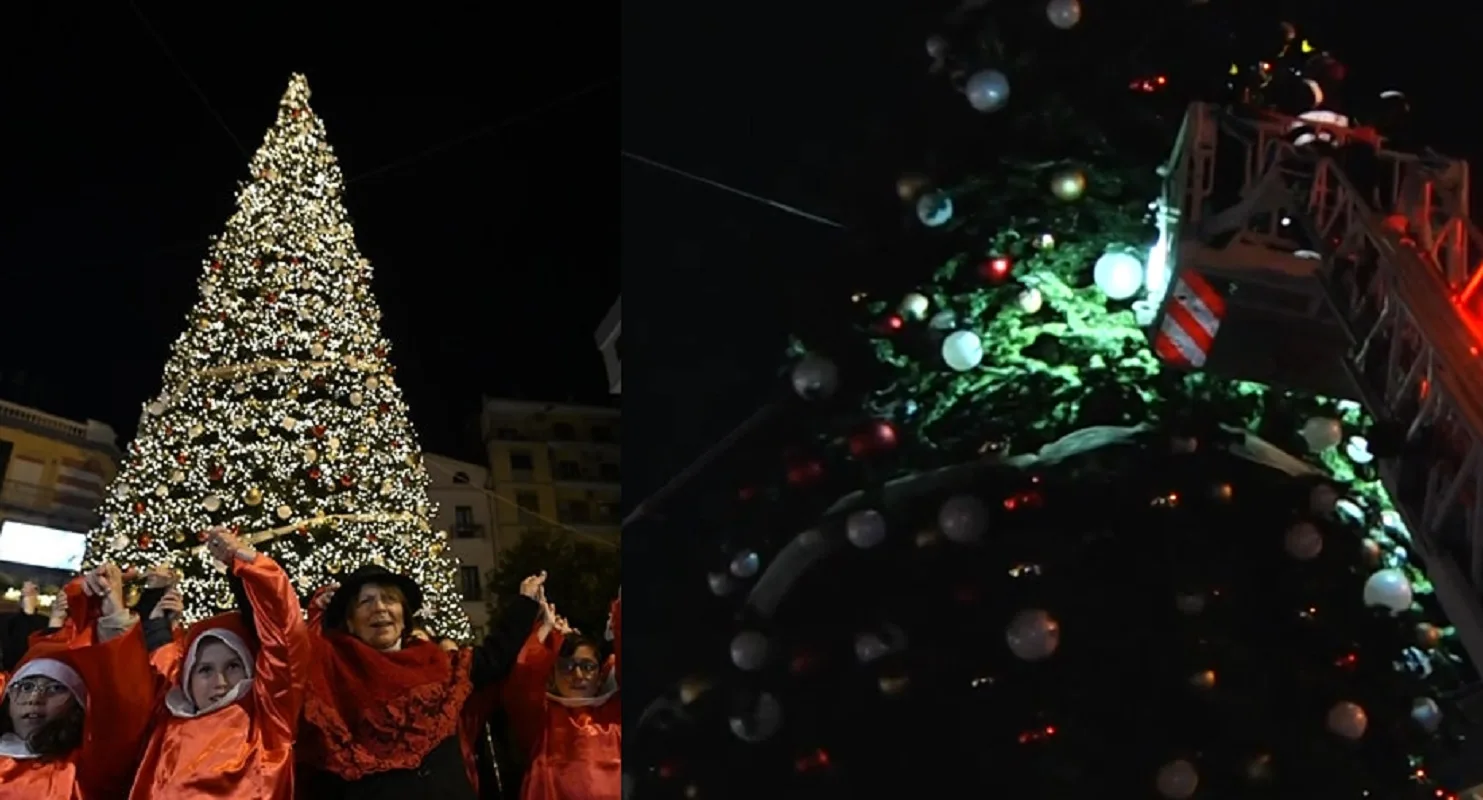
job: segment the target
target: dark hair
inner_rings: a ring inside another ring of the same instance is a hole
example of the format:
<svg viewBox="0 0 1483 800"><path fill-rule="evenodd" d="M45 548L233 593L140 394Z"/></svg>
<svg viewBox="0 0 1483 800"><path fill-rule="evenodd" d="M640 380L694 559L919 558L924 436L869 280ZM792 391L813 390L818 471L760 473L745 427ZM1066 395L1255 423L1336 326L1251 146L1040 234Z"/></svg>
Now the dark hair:
<svg viewBox="0 0 1483 800"><path fill-rule="evenodd" d="M85 717L85 709L75 696L68 695L72 700L67 709L58 717L44 724L27 739L27 745L31 751L41 758L48 758L66 755L80 746L83 741ZM8 695L0 706L0 727L7 731L11 730L10 715L10 700Z"/></svg>
<svg viewBox="0 0 1483 800"><path fill-rule="evenodd" d="M599 642L579 634L573 634L564 637L558 652L558 657L564 659L572 657L578 648L585 646L592 648L597 656L597 660L601 663L605 656L603 648Z"/></svg>

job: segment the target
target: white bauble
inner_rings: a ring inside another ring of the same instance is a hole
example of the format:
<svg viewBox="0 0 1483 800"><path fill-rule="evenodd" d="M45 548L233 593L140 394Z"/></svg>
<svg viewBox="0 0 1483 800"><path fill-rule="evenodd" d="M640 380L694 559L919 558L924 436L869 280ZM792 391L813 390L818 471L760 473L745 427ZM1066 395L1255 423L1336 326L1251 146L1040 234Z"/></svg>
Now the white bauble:
<svg viewBox="0 0 1483 800"><path fill-rule="evenodd" d="M1181 759L1167 763L1158 770L1156 777L1156 788L1160 796L1172 800L1186 800L1194 795L1199 783L1197 770L1191 762Z"/></svg>
<svg viewBox="0 0 1483 800"><path fill-rule="evenodd" d="M1326 723L1329 731L1345 739L1356 740L1364 736L1367 729L1368 719L1365 710L1357 704L1349 701L1341 701L1333 706L1327 714Z"/></svg>
<svg viewBox="0 0 1483 800"><path fill-rule="evenodd" d="M208 512L214 512L221 508L222 502L221 498L215 494L204 497L203 506Z"/></svg>
<svg viewBox="0 0 1483 800"><path fill-rule="evenodd" d="M916 206L916 212L919 220L925 227L939 227L950 221L954 214L954 204L952 198L943 191L931 191L923 194L918 200Z"/></svg>
<svg viewBox="0 0 1483 800"><path fill-rule="evenodd" d="M913 291L904 297L899 307L900 314L906 319L915 321L923 319L930 306L930 300L924 295Z"/></svg>
<svg viewBox="0 0 1483 800"><path fill-rule="evenodd" d="M857 660L863 664L868 664L883 658L891 652L891 648L882 637L874 633L863 633L856 636L854 643L854 649Z"/></svg>
<svg viewBox="0 0 1483 800"><path fill-rule="evenodd" d="M1017 613L1007 627L1005 636L1009 648L1016 657L1026 661L1041 661L1053 655L1059 644L1060 624L1045 610L1032 609Z"/></svg>
<svg viewBox="0 0 1483 800"><path fill-rule="evenodd" d="M942 357L947 365L954 370L961 372L973 369L981 363L984 353L981 341L977 334L970 331L960 330L948 335L943 341L941 348Z"/></svg>
<svg viewBox="0 0 1483 800"><path fill-rule="evenodd" d="M1362 465L1371 463L1374 459L1374 455L1369 451L1367 439L1358 435L1349 437L1345 446L1345 454L1354 463Z"/></svg>
<svg viewBox="0 0 1483 800"><path fill-rule="evenodd" d="M1308 522L1298 522L1290 527L1287 531L1284 540L1284 548L1291 557L1301 561L1307 561L1317 557L1322 552L1323 540L1321 531L1314 525Z"/></svg>
<svg viewBox="0 0 1483 800"><path fill-rule="evenodd" d="M748 712L736 714L729 718L729 727L733 734L743 741L750 743L758 743L772 737L782 726L783 716L781 705L772 694L763 691L758 697L755 706Z"/></svg>
<svg viewBox="0 0 1483 800"><path fill-rule="evenodd" d="M1022 291L1018 297L1018 304L1022 311L1027 314L1035 314L1039 312L1043 306L1043 295L1037 288L1029 287Z"/></svg>
<svg viewBox="0 0 1483 800"><path fill-rule="evenodd" d="M1394 613L1400 613L1409 609L1413 601L1413 587L1403 571L1395 568L1387 568L1376 571L1368 578L1363 588L1363 603L1369 607L1383 607Z"/></svg>
<svg viewBox="0 0 1483 800"><path fill-rule="evenodd" d="M940 509L938 519L939 528L944 536L951 541L964 544L974 543L981 539L987 531L989 524L989 512L987 506L976 497L969 495L958 495L948 499Z"/></svg>
<svg viewBox="0 0 1483 800"><path fill-rule="evenodd" d="M1442 711L1434 699L1427 697L1420 697L1413 701L1410 716L1425 733L1434 733L1440 726L1442 719Z"/></svg>
<svg viewBox="0 0 1483 800"><path fill-rule="evenodd" d="M738 633L732 640L730 646L730 654L732 662L740 669L747 671L755 671L761 669L766 663L769 650L769 645L765 636L758 632L749 630Z"/></svg>
<svg viewBox="0 0 1483 800"><path fill-rule="evenodd" d="M1144 281L1144 268L1142 262L1136 257L1126 253L1104 253L1094 265L1094 283L1110 300L1125 300L1134 296L1142 289Z"/></svg>
<svg viewBox="0 0 1483 800"><path fill-rule="evenodd" d="M838 369L831 360L815 354L808 354L795 364L791 372L791 381L795 392L805 400L828 399L838 388Z"/></svg>
<svg viewBox="0 0 1483 800"><path fill-rule="evenodd" d="M975 73L968 78L964 91L969 103L975 110L988 113L1000 110L1007 104L1010 94L1010 86L1007 77L999 70L987 69Z"/></svg>
<svg viewBox="0 0 1483 800"><path fill-rule="evenodd" d="M760 569L760 557L754 550L742 550L730 561L729 570L735 577L744 579L754 577Z"/></svg>
<svg viewBox="0 0 1483 800"><path fill-rule="evenodd" d="M951 48L946 38L940 35L932 35L926 41L926 49L929 56L935 59L945 58Z"/></svg>
<svg viewBox="0 0 1483 800"><path fill-rule="evenodd" d="M867 549L877 546L886 539L887 527L885 519L879 512L872 509L868 509L851 513L846 521L846 536L851 543L862 549Z"/></svg>
<svg viewBox="0 0 1483 800"><path fill-rule="evenodd" d="M1079 0L1050 0L1046 7L1047 17L1054 27L1064 30L1072 28L1079 23L1082 15L1082 9Z"/></svg>
<svg viewBox="0 0 1483 800"><path fill-rule="evenodd" d="M715 596L726 596L736 589L738 584L734 578L727 572L713 572L708 574L707 579L708 586Z"/></svg>
<svg viewBox="0 0 1483 800"><path fill-rule="evenodd" d="M1343 440L1343 427L1339 420L1330 418L1316 417L1306 421L1301 431L1301 435L1311 452L1320 453L1337 446Z"/></svg>

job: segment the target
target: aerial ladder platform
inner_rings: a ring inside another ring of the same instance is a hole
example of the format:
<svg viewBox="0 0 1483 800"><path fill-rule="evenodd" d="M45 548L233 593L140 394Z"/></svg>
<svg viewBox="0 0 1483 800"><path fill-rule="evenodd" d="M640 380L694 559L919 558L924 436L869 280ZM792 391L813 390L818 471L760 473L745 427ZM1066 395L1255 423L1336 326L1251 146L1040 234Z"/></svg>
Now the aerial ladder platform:
<svg viewBox="0 0 1483 800"><path fill-rule="evenodd" d="M1431 153L1398 153L1342 127L1323 130L1323 146L1294 146L1294 129L1321 127L1289 118L1249 115L1199 103L1189 107L1171 157L1162 168L1165 184L1160 209L1163 278L1150 274L1150 301L1157 309L1149 334L1154 335L1185 287L1179 278L1191 272L1221 293L1224 315L1200 368L1222 376L1359 401L1376 420L1405 439L1376 460L1377 471L1408 528L1411 542L1472 664L1483 667L1483 362L1479 356L1483 332L1474 295L1483 276L1483 237L1468 219L1468 164Z"/></svg>

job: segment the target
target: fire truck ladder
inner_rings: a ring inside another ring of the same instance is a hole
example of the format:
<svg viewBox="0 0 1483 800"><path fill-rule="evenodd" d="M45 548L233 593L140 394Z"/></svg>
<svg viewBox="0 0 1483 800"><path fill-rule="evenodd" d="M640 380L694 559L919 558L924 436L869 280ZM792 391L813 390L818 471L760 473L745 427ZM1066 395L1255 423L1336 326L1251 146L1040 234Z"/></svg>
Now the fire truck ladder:
<svg viewBox="0 0 1483 800"><path fill-rule="evenodd" d="M1353 145L1352 131L1328 129L1333 147L1299 148L1290 143L1293 119L1255 119L1196 103L1188 112L1165 174L1161 241L1168 243L1165 285L1184 270L1194 270L1226 290L1230 311L1204 369L1226 376L1357 399L1379 421L1406 435L1398 454L1383 451L1376 462L1380 477L1401 514L1437 596L1473 663L1483 665L1483 374L1477 318L1465 309L1479 277L1472 270L1483 261L1483 238L1467 220L1468 164L1430 154L1409 154ZM1301 361L1244 354L1252 340L1259 348L1304 353ZM1162 289L1151 275L1150 292ZM1340 375L1339 385L1323 376Z"/></svg>

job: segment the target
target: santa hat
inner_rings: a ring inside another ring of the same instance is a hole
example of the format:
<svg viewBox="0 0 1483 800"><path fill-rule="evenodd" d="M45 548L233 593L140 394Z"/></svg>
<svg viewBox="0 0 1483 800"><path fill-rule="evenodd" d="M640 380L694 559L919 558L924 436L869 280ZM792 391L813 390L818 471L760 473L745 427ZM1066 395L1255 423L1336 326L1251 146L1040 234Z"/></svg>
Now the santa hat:
<svg viewBox="0 0 1483 800"><path fill-rule="evenodd" d="M18 668L7 683L6 690L7 694L19 683L29 677L45 677L64 685L81 705L85 706L87 699L87 688L80 674L71 667L57 659L44 657L31 660Z"/></svg>

